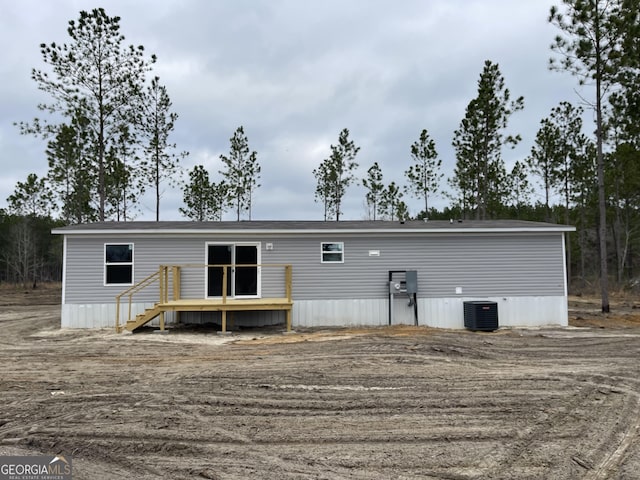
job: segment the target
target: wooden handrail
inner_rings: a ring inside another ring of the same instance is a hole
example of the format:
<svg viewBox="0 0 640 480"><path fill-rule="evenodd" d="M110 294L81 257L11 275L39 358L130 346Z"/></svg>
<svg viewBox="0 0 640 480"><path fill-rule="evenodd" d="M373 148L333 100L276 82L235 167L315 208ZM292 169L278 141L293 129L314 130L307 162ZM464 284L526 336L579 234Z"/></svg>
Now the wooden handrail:
<svg viewBox="0 0 640 480"><path fill-rule="evenodd" d="M288 301L292 301L292 266L290 265L286 265L285 268L285 295Z"/></svg>
<svg viewBox="0 0 640 480"><path fill-rule="evenodd" d="M135 293L137 293L151 284L155 283L156 279L160 278L162 267L160 267L159 270L149 275L137 283L128 288L116 296L116 323L115 327L117 332L121 332L120 321L120 308L121 298L126 295L129 297L128 307L128 318L131 319L131 308L132 298Z"/></svg>

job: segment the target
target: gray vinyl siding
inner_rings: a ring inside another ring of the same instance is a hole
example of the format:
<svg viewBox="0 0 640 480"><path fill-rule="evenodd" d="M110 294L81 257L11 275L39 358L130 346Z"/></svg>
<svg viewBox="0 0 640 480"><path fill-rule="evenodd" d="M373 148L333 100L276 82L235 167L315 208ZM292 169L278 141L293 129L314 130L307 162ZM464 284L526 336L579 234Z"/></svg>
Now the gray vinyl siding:
<svg viewBox="0 0 640 480"><path fill-rule="evenodd" d="M274 250L263 253L263 262L289 262L293 264L293 299L347 299L388 298L388 270L418 270L419 297L440 297L455 296L456 287L461 287L464 296L501 296L564 295L564 263L561 234L528 234L515 235L480 235L468 234L456 236L422 235L407 236L335 235L273 239ZM324 242L344 241L344 263L329 264L320 262L320 244ZM369 256L369 250L380 250L380 257Z"/></svg>
<svg viewBox="0 0 640 480"><path fill-rule="evenodd" d="M175 238L169 239L160 237L140 236L86 237L76 237L70 236L67 240L67 262L65 275L66 303L95 303L114 302L115 296L129 287L120 285L104 285L104 243L134 243L134 284L158 270L160 264L203 264L205 251L202 242L187 238ZM186 284L182 285L182 290L199 288L199 298L204 294L204 271L200 271L199 277L192 272L191 278L185 278ZM159 297L158 286L152 286L134 298L141 302L156 302ZM195 248L199 244L199 249Z"/></svg>
<svg viewBox="0 0 640 480"><path fill-rule="evenodd" d="M134 280L138 282L158 269L159 264L205 264L206 242L260 242L262 264L287 263L293 264L293 300L388 298L388 270L414 269L418 271L419 297L454 297L456 287L461 287L464 297L564 295L564 277L562 233L534 233L490 234L463 233L453 234L362 234L329 232L325 234L250 235L232 236L203 234L179 235L162 235L154 234L98 236L68 235L65 285L66 303L98 303L113 302L115 296L126 288L122 286L104 286L104 243L134 243ZM204 268L191 268L183 271L181 295L185 298L202 298L205 293ZM283 296L284 273L282 269L262 268L262 297ZM321 263L320 242L344 242L344 263ZM136 297L136 301L158 301L158 288L154 287ZM380 257L369 256L369 250L380 250ZM273 250L266 250L266 243L273 244Z"/></svg>
<svg viewBox="0 0 640 480"><path fill-rule="evenodd" d="M134 283L139 282L149 275L157 271L160 265L204 265L206 261L206 242L251 243L260 242L260 238L227 238L207 236L174 236L124 235L105 237L67 237L66 277L65 282L66 303L95 303L114 302L115 296L129 287L120 285L104 285L104 244L109 243L134 243ZM181 297L186 298L205 298L205 271L203 267L183 267L181 278ZM282 268L266 268L262 268L262 297L284 296L284 272ZM159 297L158 287L154 285L135 295L135 300L139 302L156 302Z"/></svg>

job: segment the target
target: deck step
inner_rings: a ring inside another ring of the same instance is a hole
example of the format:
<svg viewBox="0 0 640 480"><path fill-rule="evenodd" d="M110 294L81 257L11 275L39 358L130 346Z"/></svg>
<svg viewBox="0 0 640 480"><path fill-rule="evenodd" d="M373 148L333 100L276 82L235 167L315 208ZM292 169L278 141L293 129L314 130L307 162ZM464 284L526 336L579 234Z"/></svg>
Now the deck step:
<svg viewBox="0 0 640 480"><path fill-rule="evenodd" d="M154 307L146 309L143 313L137 314L134 320L127 321L125 325L125 330L132 331L146 324L151 321L164 311L155 303Z"/></svg>

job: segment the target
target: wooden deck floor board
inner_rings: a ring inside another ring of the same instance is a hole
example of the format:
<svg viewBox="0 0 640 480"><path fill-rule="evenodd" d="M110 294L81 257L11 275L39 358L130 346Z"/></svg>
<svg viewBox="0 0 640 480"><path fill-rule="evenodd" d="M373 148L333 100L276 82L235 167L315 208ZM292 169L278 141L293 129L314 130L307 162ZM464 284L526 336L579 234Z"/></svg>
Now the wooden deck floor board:
<svg viewBox="0 0 640 480"><path fill-rule="evenodd" d="M171 300L167 302L159 304L159 307L165 311L236 311L259 310L291 310L293 302L286 298L281 298L237 299L227 299L225 303L220 299L187 299Z"/></svg>

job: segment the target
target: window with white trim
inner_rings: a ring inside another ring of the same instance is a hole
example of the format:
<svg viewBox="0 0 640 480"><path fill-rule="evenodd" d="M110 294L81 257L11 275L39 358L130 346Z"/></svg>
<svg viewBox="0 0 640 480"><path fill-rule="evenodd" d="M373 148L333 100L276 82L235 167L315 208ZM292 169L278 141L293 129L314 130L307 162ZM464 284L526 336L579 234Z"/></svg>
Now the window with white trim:
<svg viewBox="0 0 640 480"><path fill-rule="evenodd" d="M344 263L344 242L321 242L321 263Z"/></svg>
<svg viewBox="0 0 640 480"><path fill-rule="evenodd" d="M105 285L133 285L133 243L127 243L125 244L105 244L105 254L104 259L105 263L104 274L104 281Z"/></svg>

